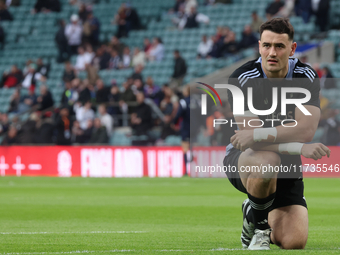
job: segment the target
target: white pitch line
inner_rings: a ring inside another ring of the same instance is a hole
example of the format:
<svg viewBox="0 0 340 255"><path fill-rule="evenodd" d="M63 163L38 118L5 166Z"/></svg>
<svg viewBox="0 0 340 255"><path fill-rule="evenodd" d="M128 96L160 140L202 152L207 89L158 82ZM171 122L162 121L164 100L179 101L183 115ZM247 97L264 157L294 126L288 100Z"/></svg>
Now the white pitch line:
<svg viewBox="0 0 340 255"><path fill-rule="evenodd" d="M19 232L15 233L9 232L0 232L0 235L31 235L48 234L109 234L113 233L111 234L119 233L117 234L126 233L145 233L148 231L91 231L87 232Z"/></svg>

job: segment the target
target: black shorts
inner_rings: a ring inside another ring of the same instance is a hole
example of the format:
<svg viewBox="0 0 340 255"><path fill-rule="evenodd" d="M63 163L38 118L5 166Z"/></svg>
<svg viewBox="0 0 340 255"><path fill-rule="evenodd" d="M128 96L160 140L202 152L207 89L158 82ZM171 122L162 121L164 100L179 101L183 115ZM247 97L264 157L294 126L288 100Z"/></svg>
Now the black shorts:
<svg viewBox="0 0 340 255"><path fill-rule="evenodd" d="M304 186L303 179L296 178L292 179L288 179L278 178L277 181L277 185L276 196L274 201L270 209L271 210L282 207L286 206L295 205L301 205L307 208L307 206L304 195ZM233 186L240 191L247 194L247 191L242 182L238 171L226 171L226 175ZM242 152L234 148L229 151L229 153L224 159L223 164L228 168L228 166L233 167L237 169L238 167L238 160Z"/></svg>

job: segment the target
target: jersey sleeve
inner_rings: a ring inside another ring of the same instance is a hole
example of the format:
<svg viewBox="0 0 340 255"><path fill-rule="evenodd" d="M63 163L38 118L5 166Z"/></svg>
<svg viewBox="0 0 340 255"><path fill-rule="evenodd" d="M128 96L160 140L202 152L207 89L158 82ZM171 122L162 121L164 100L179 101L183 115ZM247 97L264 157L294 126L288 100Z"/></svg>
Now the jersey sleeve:
<svg viewBox="0 0 340 255"><path fill-rule="evenodd" d="M319 97L320 89L320 80L317 74L313 69L309 69L315 76L314 75L314 79L305 79L304 86L304 88L310 91L311 95L311 97L309 101L303 104L304 105L312 105L317 107L320 108L320 101Z"/></svg>
<svg viewBox="0 0 340 255"><path fill-rule="evenodd" d="M240 83L239 76L243 73L238 70L236 70L236 72L235 70L229 78L228 83L228 84L233 85L240 89L242 92L244 96L244 110L246 111L250 109L248 109L247 100L247 86L242 86ZM228 100L230 104L231 108L232 112L233 110L233 98L232 94L230 90L228 90Z"/></svg>

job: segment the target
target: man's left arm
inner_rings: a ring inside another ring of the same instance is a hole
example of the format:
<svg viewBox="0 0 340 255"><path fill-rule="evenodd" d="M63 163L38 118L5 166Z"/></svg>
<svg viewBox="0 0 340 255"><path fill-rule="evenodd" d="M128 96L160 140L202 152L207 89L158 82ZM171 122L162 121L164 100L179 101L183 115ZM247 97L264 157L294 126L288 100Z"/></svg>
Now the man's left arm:
<svg viewBox="0 0 340 255"><path fill-rule="evenodd" d="M303 105L312 115L305 115L301 112L299 108L296 107L295 112L295 118L296 122L291 123L284 126L280 126L276 127L277 131L277 136L275 141L276 143L289 142L300 142L302 143L311 142L317 129L320 118L321 113L320 108L312 105Z"/></svg>

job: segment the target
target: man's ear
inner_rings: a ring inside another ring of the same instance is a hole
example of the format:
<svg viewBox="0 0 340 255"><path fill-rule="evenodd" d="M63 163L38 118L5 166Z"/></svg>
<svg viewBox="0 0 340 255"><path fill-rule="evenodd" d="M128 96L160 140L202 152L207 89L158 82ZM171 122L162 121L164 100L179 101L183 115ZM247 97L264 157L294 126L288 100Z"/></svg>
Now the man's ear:
<svg viewBox="0 0 340 255"><path fill-rule="evenodd" d="M259 53L261 56L261 41L260 40L258 41L259 47Z"/></svg>
<svg viewBox="0 0 340 255"><path fill-rule="evenodd" d="M291 46L291 51L289 56L293 56L295 53L297 47L297 43L295 42L293 42Z"/></svg>

